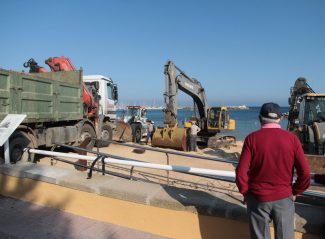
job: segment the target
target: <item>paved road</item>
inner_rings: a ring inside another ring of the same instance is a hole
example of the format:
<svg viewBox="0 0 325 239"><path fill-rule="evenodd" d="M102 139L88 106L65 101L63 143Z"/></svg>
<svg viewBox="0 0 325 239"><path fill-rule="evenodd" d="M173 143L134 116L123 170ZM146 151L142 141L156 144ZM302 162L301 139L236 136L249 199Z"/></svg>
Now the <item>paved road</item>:
<svg viewBox="0 0 325 239"><path fill-rule="evenodd" d="M0 197L0 239L52 239L56 238L65 239L72 239L76 238L81 239L92 239L90 238L100 239L162 239L162 237L139 231L111 224L89 219L84 217L74 215L70 213L60 211L55 209L44 207L18 200L1 196Z"/></svg>

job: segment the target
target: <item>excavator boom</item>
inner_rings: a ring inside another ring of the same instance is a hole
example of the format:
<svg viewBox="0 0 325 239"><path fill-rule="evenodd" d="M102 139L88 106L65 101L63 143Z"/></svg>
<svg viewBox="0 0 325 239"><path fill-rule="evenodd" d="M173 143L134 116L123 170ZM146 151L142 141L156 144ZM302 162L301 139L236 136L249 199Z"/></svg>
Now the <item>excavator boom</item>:
<svg viewBox="0 0 325 239"><path fill-rule="evenodd" d="M164 124L170 127L174 127L177 123L177 110L178 106L177 99L178 89L182 91L191 97L197 107L200 118L206 118L208 107L204 89L199 81L195 79L190 77L183 71L176 66L173 62L169 60L165 66L164 75L165 73L165 88L166 90L164 94L165 98L166 107L165 112L165 117Z"/></svg>
<svg viewBox="0 0 325 239"><path fill-rule="evenodd" d="M165 128L156 130L153 136L152 144L155 146L186 150L187 148L188 136L187 138L189 128L179 128L177 124L177 107L178 109L177 98L178 90L180 90L191 97L194 103L194 110L197 110L198 114L193 121L195 121L201 129L198 135L206 143L217 133L218 133L223 129L234 129L234 121L230 120L228 112L225 107L209 107L207 101L204 89L199 81L189 76L183 71L176 66L170 59L166 64L164 69L165 79L165 88L166 90L164 94L166 107L164 110L164 120ZM214 140L216 146L218 140Z"/></svg>

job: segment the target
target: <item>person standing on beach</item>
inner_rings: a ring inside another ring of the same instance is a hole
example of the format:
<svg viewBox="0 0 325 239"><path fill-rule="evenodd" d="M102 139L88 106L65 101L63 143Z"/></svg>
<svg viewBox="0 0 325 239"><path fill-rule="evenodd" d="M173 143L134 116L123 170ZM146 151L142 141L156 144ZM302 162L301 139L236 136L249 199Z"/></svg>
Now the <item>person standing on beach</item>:
<svg viewBox="0 0 325 239"><path fill-rule="evenodd" d="M154 126L153 124L154 122L150 120L147 121L148 128L147 135L146 143L147 145L150 139L150 142L152 142L152 139L154 131Z"/></svg>
<svg viewBox="0 0 325 239"><path fill-rule="evenodd" d="M250 230L250 235L252 239L270 239L269 223L273 220L276 239L294 239L294 214L295 210L294 205L295 196L302 193L309 187L310 181L310 170L304 155L304 153L300 142L296 135L282 129L279 124L282 118L282 114L279 105L274 103L265 103L261 108L259 117L262 128L248 135L245 139L239 163L236 169L236 183L240 193L244 196L244 202L247 203L247 208ZM294 169L296 170L297 177L295 183L293 183Z"/></svg>
<svg viewBox="0 0 325 239"><path fill-rule="evenodd" d="M192 125L190 129L190 151L197 151L197 134L201 129L196 125L196 121L192 121Z"/></svg>

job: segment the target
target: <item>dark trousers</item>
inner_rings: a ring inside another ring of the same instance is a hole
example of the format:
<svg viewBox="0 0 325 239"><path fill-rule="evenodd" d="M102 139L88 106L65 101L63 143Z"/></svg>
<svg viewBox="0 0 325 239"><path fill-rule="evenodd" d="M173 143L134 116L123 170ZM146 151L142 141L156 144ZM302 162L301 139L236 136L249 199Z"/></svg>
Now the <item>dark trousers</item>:
<svg viewBox="0 0 325 239"><path fill-rule="evenodd" d="M191 135L190 138L190 151L197 151L197 135Z"/></svg>
<svg viewBox="0 0 325 239"><path fill-rule="evenodd" d="M269 224L273 219L275 239L294 239L294 215L295 209L294 204L293 197L291 196L287 198L275 201L269 202L260 202L255 199L252 195L249 195L247 199L247 210L249 221L251 239L270 239L270 231Z"/></svg>
<svg viewBox="0 0 325 239"><path fill-rule="evenodd" d="M147 133L146 144L149 142L149 138L151 143L152 142L153 132L149 132Z"/></svg>

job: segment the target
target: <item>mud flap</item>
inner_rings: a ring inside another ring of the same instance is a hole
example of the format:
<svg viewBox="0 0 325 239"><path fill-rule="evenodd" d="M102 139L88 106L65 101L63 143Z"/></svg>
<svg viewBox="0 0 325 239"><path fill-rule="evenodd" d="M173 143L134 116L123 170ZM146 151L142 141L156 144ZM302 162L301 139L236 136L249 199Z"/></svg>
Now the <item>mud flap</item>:
<svg viewBox="0 0 325 239"><path fill-rule="evenodd" d="M79 171L86 171L87 169L87 160L82 159L78 159L75 163L80 165L75 165L75 169ZM86 137L80 144L78 147L85 149L87 149L87 147L91 141L92 140L91 137ZM87 155L87 152L82 150L75 149L76 153L77 153L81 155Z"/></svg>

